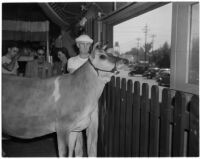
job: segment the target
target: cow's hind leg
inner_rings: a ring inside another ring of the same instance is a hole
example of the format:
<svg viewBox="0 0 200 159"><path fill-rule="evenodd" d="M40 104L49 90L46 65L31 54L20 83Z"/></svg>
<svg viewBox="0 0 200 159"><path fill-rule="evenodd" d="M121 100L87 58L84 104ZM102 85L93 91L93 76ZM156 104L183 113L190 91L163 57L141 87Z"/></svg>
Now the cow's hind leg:
<svg viewBox="0 0 200 159"><path fill-rule="evenodd" d="M68 132L63 130L59 130L58 132L57 130L57 137L58 149L59 157L65 157L67 154L67 149L68 139L69 133Z"/></svg>

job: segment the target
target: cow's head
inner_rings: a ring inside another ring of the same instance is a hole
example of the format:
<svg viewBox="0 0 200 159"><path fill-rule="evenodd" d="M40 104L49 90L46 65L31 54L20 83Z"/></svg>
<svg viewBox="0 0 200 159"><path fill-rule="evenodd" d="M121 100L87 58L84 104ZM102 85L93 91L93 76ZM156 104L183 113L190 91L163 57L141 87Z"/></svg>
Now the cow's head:
<svg viewBox="0 0 200 159"><path fill-rule="evenodd" d="M93 66L99 76L104 77L108 77L110 81L110 78L111 76L119 73L120 72L123 65L127 65L128 64L124 62L124 60L118 57L114 56L106 51L104 46L102 47L98 47L99 45L99 43L96 43L93 47L90 58L90 60L89 60Z"/></svg>

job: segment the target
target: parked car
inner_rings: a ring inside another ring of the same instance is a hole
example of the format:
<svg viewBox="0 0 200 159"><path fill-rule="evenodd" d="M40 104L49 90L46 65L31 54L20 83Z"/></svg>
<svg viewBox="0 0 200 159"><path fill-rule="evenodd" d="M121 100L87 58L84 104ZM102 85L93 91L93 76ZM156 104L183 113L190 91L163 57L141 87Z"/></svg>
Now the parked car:
<svg viewBox="0 0 200 159"><path fill-rule="evenodd" d="M170 71L163 71L160 75L158 79L157 80L159 86L164 86L169 87L170 85Z"/></svg>
<svg viewBox="0 0 200 159"><path fill-rule="evenodd" d="M129 76L133 76L139 74L143 75L142 74L147 70L147 67L145 66L135 66L133 70L128 73Z"/></svg>
<svg viewBox="0 0 200 159"><path fill-rule="evenodd" d="M162 68L157 72L156 76L156 80L157 82L159 78L162 73L162 72L169 71L170 73L170 69L168 68Z"/></svg>
<svg viewBox="0 0 200 159"><path fill-rule="evenodd" d="M156 67L152 68L149 68L147 72L144 73L146 74L142 75L148 78L146 79L151 79L156 77L157 73L160 69Z"/></svg>

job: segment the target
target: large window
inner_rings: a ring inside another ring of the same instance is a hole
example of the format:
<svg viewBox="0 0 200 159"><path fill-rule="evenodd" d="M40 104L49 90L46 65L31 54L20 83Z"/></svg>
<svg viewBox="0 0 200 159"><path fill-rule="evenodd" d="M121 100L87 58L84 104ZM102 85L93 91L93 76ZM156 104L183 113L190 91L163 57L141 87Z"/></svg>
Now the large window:
<svg viewBox="0 0 200 159"><path fill-rule="evenodd" d="M191 5L191 16L190 20L191 20L190 26L191 24L190 31L190 42L189 59L189 63L188 68L189 66L188 73L188 83L198 85L199 81L199 4L197 3Z"/></svg>
<svg viewBox="0 0 200 159"><path fill-rule="evenodd" d="M199 3L185 2L178 2L173 4L173 16L174 14L172 21L172 45L171 66L172 70L171 71L172 75L171 80L171 88L182 91L197 94L199 94Z"/></svg>
<svg viewBox="0 0 200 159"><path fill-rule="evenodd" d="M137 61L144 61L152 65L162 68L170 68L171 36L171 32L172 10L172 4L170 3L163 6L147 12L143 14L116 25L114 25L113 30L113 45L115 46L117 45L120 50L120 54L132 55L134 57L133 60Z"/></svg>

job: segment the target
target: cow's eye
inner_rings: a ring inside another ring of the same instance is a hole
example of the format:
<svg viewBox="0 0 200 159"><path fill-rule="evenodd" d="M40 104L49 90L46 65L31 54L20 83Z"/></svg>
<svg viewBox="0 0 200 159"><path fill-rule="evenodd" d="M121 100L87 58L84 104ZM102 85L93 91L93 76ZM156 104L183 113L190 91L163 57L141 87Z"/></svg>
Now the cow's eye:
<svg viewBox="0 0 200 159"><path fill-rule="evenodd" d="M100 59L104 60L105 58L106 60L106 56L104 55L100 55Z"/></svg>

